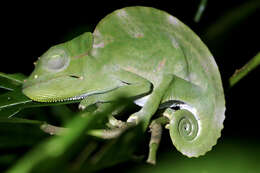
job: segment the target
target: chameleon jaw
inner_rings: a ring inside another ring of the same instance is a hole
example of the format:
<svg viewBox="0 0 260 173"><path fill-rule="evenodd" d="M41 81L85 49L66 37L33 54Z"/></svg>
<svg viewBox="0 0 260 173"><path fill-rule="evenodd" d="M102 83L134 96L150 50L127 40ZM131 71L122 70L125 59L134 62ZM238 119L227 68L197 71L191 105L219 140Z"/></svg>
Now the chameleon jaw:
<svg viewBox="0 0 260 173"><path fill-rule="evenodd" d="M33 90L29 88L31 87L27 87L23 89L23 93L32 100L38 102L61 102L72 101L76 102L82 100L88 96L89 94L90 93L85 93L75 96L58 96L54 94L46 93L41 93L36 91L38 90Z"/></svg>

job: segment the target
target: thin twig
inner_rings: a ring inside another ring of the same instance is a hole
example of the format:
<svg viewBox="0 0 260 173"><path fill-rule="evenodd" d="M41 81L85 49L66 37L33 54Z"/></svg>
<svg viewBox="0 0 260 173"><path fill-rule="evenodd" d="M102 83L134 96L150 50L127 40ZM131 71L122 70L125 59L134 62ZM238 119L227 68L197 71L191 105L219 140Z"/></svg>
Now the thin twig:
<svg viewBox="0 0 260 173"><path fill-rule="evenodd" d="M59 135L66 130L67 130L67 129L63 127L59 127L45 123L40 126L41 130L45 132L46 133L50 134L51 135Z"/></svg>
<svg viewBox="0 0 260 173"><path fill-rule="evenodd" d="M259 64L260 66L260 52L254 57L246 64L240 69L236 70L234 74L230 77L229 82L230 87L232 87L239 81L244 77L251 71L257 67Z"/></svg>

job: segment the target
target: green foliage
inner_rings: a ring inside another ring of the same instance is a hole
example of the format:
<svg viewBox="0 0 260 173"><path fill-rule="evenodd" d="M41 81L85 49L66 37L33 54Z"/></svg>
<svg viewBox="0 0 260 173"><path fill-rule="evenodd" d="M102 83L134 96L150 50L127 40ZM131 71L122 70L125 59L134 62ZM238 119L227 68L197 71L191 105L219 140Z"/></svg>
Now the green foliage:
<svg viewBox="0 0 260 173"><path fill-rule="evenodd" d="M23 106L24 107L27 103L31 103L32 101L22 94L21 90L21 86L23 82L23 81L26 77L20 74L8 74L0 73L0 88L7 90L8 91L1 95L0 96L0 113L1 117L10 117L19 112Z"/></svg>

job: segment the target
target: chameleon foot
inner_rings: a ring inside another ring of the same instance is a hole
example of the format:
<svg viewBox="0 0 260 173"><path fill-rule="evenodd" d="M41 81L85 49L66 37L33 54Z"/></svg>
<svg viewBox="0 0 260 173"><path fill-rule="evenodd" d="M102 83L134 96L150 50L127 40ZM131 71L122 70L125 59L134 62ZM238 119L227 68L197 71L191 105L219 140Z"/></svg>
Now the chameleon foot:
<svg viewBox="0 0 260 173"><path fill-rule="evenodd" d="M89 135L103 139L113 139L118 137L127 130L132 127L135 126L133 123L126 123L123 127L119 128L109 129L96 129L88 131L87 134Z"/></svg>
<svg viewBox="0 0 260 173"><path fill-rule="evenodd" d="M114 128L124 128L127 124L127 123L117 119L113 116L109 116L108 123L106 124L109 128L113 129Z"/></svg>

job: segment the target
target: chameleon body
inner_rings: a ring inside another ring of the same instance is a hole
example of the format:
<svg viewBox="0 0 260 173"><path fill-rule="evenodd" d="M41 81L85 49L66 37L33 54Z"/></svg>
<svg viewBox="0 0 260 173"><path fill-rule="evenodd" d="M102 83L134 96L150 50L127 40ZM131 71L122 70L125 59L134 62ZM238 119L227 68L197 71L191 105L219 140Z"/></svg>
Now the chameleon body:
<svg viewBox="0 0 260 173"><path fill-rule="evenodd" d="M84 109L93 104L110 102L120 95L130 98L138 105L142 107L141 110L131 115L127 121L135 124L142 123L143 129L147 128L152 117L158 109L164 110L163 115L169 119L169 125L170 135L173 143L180 152L189 157L196 157L204 154L210 150L220 136L224 119L225 103L221 79L218 68L209 50L196 34L178 19L163 11L154 8L137 6L120 9L113 12L102 19L96 27L93 33L87 32L70 41L52 47L40 57L33 72L24 84L23 93L34 101L45 102L53 102L71 100L81 100L79 107Z"/></svg>

